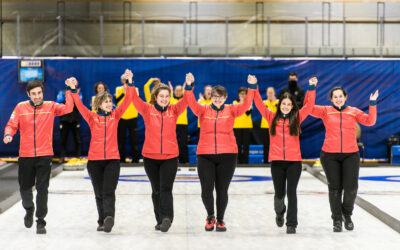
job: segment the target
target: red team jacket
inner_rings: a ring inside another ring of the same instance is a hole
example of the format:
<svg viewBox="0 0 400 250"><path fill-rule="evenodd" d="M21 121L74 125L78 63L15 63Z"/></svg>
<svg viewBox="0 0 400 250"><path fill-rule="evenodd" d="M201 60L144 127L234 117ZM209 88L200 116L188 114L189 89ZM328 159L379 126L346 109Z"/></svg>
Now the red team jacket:
<svg viewBox="0 0 400 250"><path fill-rule="evenodd" d="M324 143L322 149L322 151L329 153L351 153L358 152L359 150L356 139L356 126L357 122L366 126L371 126L375 124L377 117L377 112L376 101L371 101L369 108L369 115L354 107L346 106L346 105L340 109L332 106L314 106L310 114L315 117L322 119L326 130Z"/></svg>
<svg viewBox="0 0 400 250"><path fill-rule="evenodd" d="M89 125L91 133L91 138L88 156L88 160L101 160L120 159L119 150L118 152L117 133L118 123L121 117L129 106L131 102L132 92L136 92L134 87L128 86L127 89L127 94L120 106L111 112L107 113L99 109L98 113L93 112L86 108L80 99L78 91L71 91L73 92L72 96L76 106L83 117Z"/></svg>
<svg viewBox="0 0 400 250"><path fill-rule="evenodd" d="M74 106L70 91L66 91L66 104L60 104L50 101L45 101L41 104L36 106L30 101L19 102L15 108L5 128L5 136L7 135L14 136L19 128L20 131L20 140L19 157L27 157L50 156L54 155L53 150L53 131L54 117L63 115L72 112Z"/></svg>
<svg viewBox="0 0 400 250"><path fill-rule="evenodd" d="M174 158L179 155L179 151L176 134L176 123L180 114L183 113L187 106L187 98L185 93L183 98L177 103L164 108L156 104L154 105L144 102L138 97L136 91L133 91L133 103L135 107L142 116L145 124L145 139L142 151L142 155L147 158L156 159L161 159L161 160Z"/></svg>
<svg viewBox="0 0 400 250"><path fill-rule="evenodd" d="M284 119L282 118L277 121L276 132L274 136L270 134L270 140L269 161L302 161L300 146L299 136L294 136L290 135L289 119ZM304 106L300 109L299 114L300 124L301 124L314 107L316 94L315 87L310 85L306 95L305 100ZM268 122L271 125L276 113L269 110L265 105L258 91L257 91L254 98L255 105L262 115Z"/></svg>
<svg viewBox="0 0 400 250"><path fill-rule="evenodd" d="M201 105L196 100L191 87L187 85L185 93L188 97L188 102L189 106L195 115L198 116L200 124L200 136L197 148L197 154L213 154L236 153L238 152L237 145L233 130L235 118L241 116L250 108L257 85L249 85L248 93L243 103L239 104L224 105L219 109L213 105Z"/></svg>

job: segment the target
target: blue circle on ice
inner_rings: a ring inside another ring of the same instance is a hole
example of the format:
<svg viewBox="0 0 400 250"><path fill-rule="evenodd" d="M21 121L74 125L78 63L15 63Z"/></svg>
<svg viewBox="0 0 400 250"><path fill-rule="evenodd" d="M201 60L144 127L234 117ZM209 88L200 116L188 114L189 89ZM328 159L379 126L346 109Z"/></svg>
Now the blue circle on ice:
<svg viewBox="0 0 400 250"><path fill-rule="evenodd" d="M232 182L252 182L267 181L271 181L272 179L271 177L265 176L242 175L234 175L232 179ZM132 182L149 182L147 175L120 175L119 180L119 181ZM180 174L175 177L175 182L199 182L199 178L198 175L194 174ZM90 177L85 177L85 179L90 179Z"/></svg>
<svg viewBox="0 0 400 250"><path fill-rule="evenodd" d="M393 175L389 176L371 176L359 177L360 180L375 181L393 182L400 182L400 175Z"/></svg>

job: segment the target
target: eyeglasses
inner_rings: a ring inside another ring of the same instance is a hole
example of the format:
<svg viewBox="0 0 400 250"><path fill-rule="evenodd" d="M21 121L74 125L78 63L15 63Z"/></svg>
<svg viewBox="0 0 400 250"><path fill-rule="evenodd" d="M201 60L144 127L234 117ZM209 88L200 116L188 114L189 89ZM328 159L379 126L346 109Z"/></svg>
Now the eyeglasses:
<svg viewBox="0 0 400 250"><path fill-rule="evenodd" d="M224 96L219 96L213 95L212 98L217 99L222 99L226 97Z"/></svg>

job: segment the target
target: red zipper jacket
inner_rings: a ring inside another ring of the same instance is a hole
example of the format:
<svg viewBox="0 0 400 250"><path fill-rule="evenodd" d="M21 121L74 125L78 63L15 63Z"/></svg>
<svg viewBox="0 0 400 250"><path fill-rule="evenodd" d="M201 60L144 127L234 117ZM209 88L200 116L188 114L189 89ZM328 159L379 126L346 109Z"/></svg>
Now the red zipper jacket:
<svg viewBox="0 0 400 250"><path fill-rule="evenodd" d="M269 161L302 161L300 146L299 136L294 136L290 135L289 119L282 117L277 121L275 136L270 134L270 140ZM309 90L306 95L305 100L304 106L299 110L299 120L301 124L312 110L315 103L315 99L316 95L315 86L309 84ZM257 108L263 117L267 120L271 127L272 122L276 114L276 113L271 111L265 106L261 97L258 90L255 95L254 101ZM269 131L271 132L271 128Z"/></svg>
<svg viewBox="0 0 400 250"><path fill-rule="evenodd" d="M242 116L251 106L257 85L249 84L249 87L247 95L243 103L238 104L224 105L218 108L212 104L210 105L202 105L197 102L193 93L191 86L186 85L186 90L185 92L188 96L188 102L189 106L195 115L198 116L200 124L200 136L197 148L197 154L213 154L236 153L238 152L236 140L233 130L233 126L236 118Z"/></svg>
<svg viewBox="0 0 400 250"><path fill-rule="evenodd" d="M315 106L310 114L315 117L322 119L326 130L324 143L322 149L322 151L329 153L353 153L359 151L356 138L356 122L366 126L372 126L376 123L377 115L377 110L376 101L370 101L369 114L367 114L360 110L354 107L346 106L346 105L340 109L332 106Z"/></svg>
<svg viewBox="0 0 400 250"><path fill-rule="evenodd" d="M20 102L15 108L5 128L5 136L7 135L14 136L19 128L20 134L20 140L19 157L27 157L50 156L54 155L53 150L53 131L54 117L63 115L72 112L74 106L70 91L66 91L66 104L60 104L50 101L44 101L42 104L35 106L32 101L28 101Z"/></svg>
<svg viewBox="0 0 400 250"><path fill-rule="evenodd" d="M132 92L136 92L134 87L128 86L127 89L127 94L120 106L108 113L107 113L100 109L96 113L86 108L80 99L77 91L72 90L72 96L75 104L79 111L90 127L91 134L91 138L88 156L88 160L101 160L120 159L119 151L118 150L117 133L118 123L121 117L129 106L131 102Z"/></svg>
<svg viewBox="0 0 400 250"><path fill-rule="evenodd" d="M133 103L135 107L142 116L145 124L145 139L142 151L142 155L147 158L164 160L174 158L179 155L179 150L177 142L176 129L176 123L180 114L184 112L187 106L187 98L185 93L183 98L175 104L169 105L168 107L164 108L156 104L154 105L142 101L134 90L133 97Z"/></svg>

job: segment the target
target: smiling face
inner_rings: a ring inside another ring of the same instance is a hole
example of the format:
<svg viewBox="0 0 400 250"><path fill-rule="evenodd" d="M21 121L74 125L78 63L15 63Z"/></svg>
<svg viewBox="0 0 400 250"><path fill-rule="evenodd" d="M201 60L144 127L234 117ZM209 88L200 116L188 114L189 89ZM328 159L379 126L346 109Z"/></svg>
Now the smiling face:
<svg viewBox="0 0 400 250"><path fill-rule="evenodd" d="M178 85L179 86L176 86L174 91L175 97L179 98L182 97L183 93L183 91L182 86Z"/></svg>
<svg viewBox="0 0 400 250"><path fill-rule="evenodd" d="M105 91L105 86L103 84L99 84L97 87L97 93L101 93Z"/></svg>
<svg viewBox="0 0 400 250"><path fill-rule="evenodd" d="M101 104L99 108L106 112L111 112L112 110L113 105L112 100L111 98L106 98Z"/></svg>
<svg viewBox="0 0 400 250"><path fill-rule="evenodd" d="M29 95L31 101L36 105L39 105L43 100L43 89L41 87L37 87L32 89L31 89L28 94L28 97Z"/></svg>
<svg viewBox="0 0 400 250"><path fill-rule="evenodd" d="M240 91L238 95L240 102L243 102L245 99L247 95L248 94L244 91L241 91L241 93Z"/></svg>
<svg viewBox="0 0 400 250"><path fill-rule="evenodd" d="M332 102L334 106L339 107L341 107L345 105L347 98L344 93L341 89L337 89L332 92L331 98L331 102Z"/></svg>
<svg viewBox="0 0 400 250"><path fill-rule="evenodd" d="M212 103L218 108L220 108L225 102L227 98L226 96L219 95L216 91L211 97Z"/></svg>
<svg viewBox="0 0 400 250"><path fill-rule="evenodd" d="M211 98L211 94L212 88L211 86L207 86L206 88L205 86L204 93L204 98L208 100Z"/></svg>
<svg viewBox="0 0 400 250"><path fill-rule="evenodd" d="M164 89L161 89L156 97L156 103L160 106L164 108L164 107L168 106L168 105L170 101L170 92L168 90Z"/></svg>
<svg viewBox="0 0 400 250"><path fill-rule="evenodd" d="M270 87L269 87L266 92L267 96L267 99L270 100L270 101L275 99L275 92L274 88Z"/></svg>
<svg viewBox="0 0 400 250"><path fill-rule="evenodd" d="M284 114L286 115L290 113L293 108L293 104L291 100L288 98L284 98L286 99L283 99L280 105L280 111Z"/></svg>

